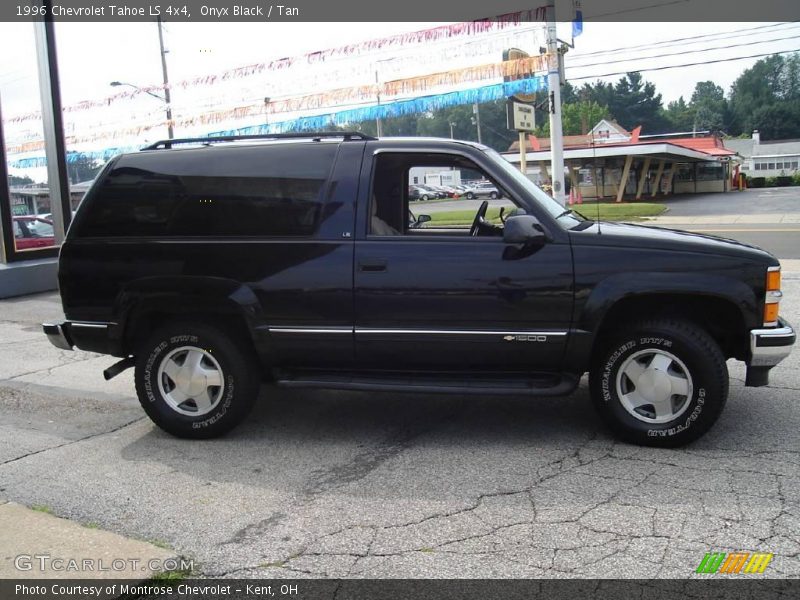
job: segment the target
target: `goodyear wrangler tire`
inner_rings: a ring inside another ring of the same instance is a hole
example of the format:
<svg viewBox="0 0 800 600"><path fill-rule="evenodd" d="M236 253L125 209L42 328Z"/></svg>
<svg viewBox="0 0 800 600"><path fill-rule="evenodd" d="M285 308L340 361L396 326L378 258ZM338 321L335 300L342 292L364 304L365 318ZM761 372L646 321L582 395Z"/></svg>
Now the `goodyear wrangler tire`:
<svg viewBox="0 0 800 600"><path fill-rule="evenodd" d="M219 436L227 432L243 420L251 409L258 392L260 379L253 356L247 345L212 326L199 323L188 322L172 324L158 330L140 348L136 358L135 379L137 394L142 407L153 422L166 432L181 438L205 439Z"/></svg>
<svg viewBox="0 0 800 600"><path fill-rule="evenodd" d="M593 403L610 428L622 439L636 444L660 447L677 447L693 441L708 431L720 415L728 396L728 375L725 359L718 345L704 330L686 321L665 319L637 323L627 327L604 346L595 358L590 375L590 387Z"/></svg>

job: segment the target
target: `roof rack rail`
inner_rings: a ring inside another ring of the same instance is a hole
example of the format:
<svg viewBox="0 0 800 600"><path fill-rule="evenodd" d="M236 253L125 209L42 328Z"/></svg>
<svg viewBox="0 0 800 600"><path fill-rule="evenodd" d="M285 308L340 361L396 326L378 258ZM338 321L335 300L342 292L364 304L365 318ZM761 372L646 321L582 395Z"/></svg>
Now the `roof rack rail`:
<svg viewBox="0 0 800 600"><path fill-rule="evenodd" d="M318 141L324 138L343 138L346 142L355 139L367 141L378 139L363 133L354 131L329 131L325 132L299 132L268 134L241 135L185 138L160 140L140 149L145 150L170 149L173 145L187 144L228 142L244 140L276 139L308 138Z"/></svg>

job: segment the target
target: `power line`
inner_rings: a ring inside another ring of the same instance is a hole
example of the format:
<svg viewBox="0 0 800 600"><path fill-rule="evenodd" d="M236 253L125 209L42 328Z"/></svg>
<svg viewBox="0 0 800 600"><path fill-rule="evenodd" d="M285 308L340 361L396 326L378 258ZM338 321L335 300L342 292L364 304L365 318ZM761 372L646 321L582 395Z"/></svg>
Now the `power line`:
<svg viewBox="0 0 800 600"><path fill-rule="evenodd" d="M734 61L778 55L800 52L800 48L790 50L764 53L745 56L735 57L675 65L671 65L638 69L630 69L624 71L585 76L566 78L569 80L581 80L608 77L619 75L625 75L628 73L637 73L672 69Z"/></svg>
<svg viewBox="0 0 800 600"><path fill-rule="evenodd" d="M704 41L720 41L711 38L716 38L727 39L735 37L743 37L740 35L728 35L731 34L744 34L759 30L772 29L789 25L796 27L800 22L786 22L732 30L728 31L677 38L624 47L617 48L609 50L602 50L580 54L579 58L593 56L622 53L632 50L645 49L651 49L660 46L684 45L689 44L700 43ZM697 40L693 42L690 40Z"/></svg>
<svg viewBox="0 0 800 600"><path fill-rule="evenodd" d="M786 37L755 41L712 47L668 53L650 56L646 56L593 63L578 65L570 64L568 68L582 68L594 66L614 64L639 60L647 60L682 55L742 47L797 39L796 35Z"/></svg>

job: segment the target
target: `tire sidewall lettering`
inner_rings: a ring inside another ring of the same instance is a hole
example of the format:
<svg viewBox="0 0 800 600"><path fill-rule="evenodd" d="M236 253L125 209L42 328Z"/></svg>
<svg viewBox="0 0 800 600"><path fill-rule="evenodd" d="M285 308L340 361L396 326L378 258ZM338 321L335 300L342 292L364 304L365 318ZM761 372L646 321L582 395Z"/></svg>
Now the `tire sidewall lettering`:
<svg viewBox="0 0 800 600"><path fill-rule="evenodd" d="M154 370L154 365L163 353L165 349L170 345L165 341L157 345L148 357L144 371L144 387L147 400L152 403L157 402L158 398L153 390L154 380L156 376Z"/></svg>
<svg viewBox="0 0 800 600"><path fill-rule="evenodd" d="M192 429L201 429L212 425L222 418L224 417L231 405L235 389L235 377L231 374L225 378L225 386L226 391L224 396L219 405L219 409L211 416L201 421L192 421Z"/></svg>

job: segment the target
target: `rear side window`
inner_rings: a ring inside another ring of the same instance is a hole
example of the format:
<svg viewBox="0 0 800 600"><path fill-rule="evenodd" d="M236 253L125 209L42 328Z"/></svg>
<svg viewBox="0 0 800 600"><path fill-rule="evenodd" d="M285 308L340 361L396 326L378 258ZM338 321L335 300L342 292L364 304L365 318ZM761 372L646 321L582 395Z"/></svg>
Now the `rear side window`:
<svg viewBox="0 0 800 600"><path fill-rule="evenodd" d="M309 236L316 230L324 200L325 185L333 164L337 148L332 144L309 143L251 147L201 148L156 152L122 157L101 183L78 226L78 236L85 237L129 236L228 237L253 236Z"/></svg>

